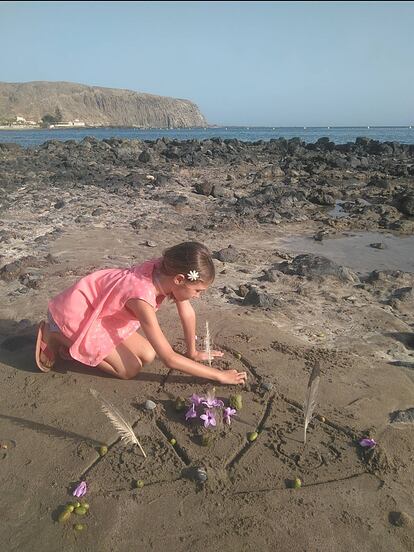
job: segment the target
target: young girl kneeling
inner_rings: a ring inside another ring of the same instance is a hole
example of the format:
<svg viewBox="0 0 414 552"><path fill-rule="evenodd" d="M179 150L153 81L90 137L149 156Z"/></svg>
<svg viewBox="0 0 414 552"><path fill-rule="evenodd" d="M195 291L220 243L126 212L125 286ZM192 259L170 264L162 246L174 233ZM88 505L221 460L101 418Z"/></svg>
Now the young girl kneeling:
<svg viewBox="0 0 414 552"><path fill-rule="evenodd" d="M133 379L145 364L151 363L157 355L168 368L227 384L243 384L248 374L234 370L221 371L197 362L207 360L207 353L195 350L195 312L189 300L199 297L214 280L215 271L210 252L205 246L197 242L185 242L167 249L161 258L153 259L127 269L106 269L95 272L83 278L49 302L48 322L40 322L36 347L36 362L39 369L46 372L52 368L58 355L64 358L71 358L122 379ZM174 351L161 330L155 313L166 297L170 297L175 302L183 329L187 348L186 357ZM211 357L224 356L220 351L211 351ZM137 333L139 327L146 337Z"/></svg>

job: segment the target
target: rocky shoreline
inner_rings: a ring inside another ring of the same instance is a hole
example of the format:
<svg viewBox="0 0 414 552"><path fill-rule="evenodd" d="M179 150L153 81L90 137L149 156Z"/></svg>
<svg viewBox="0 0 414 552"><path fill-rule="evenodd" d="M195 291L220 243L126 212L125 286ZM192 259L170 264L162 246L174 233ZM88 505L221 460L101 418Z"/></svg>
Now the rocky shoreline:
<svg viewBox="0 0 414 552"><path fill-rule="evenodd" d="M279 247L278 239L290 235L308 235L320 243L352 231L390 232L403 236L414 235L414 145L386 143L360 138L353 143L336 145L323 137L314 144L306 144L298 139L248 143L235 140L176 141L163 138L154 142L133 140L85 138L82 142L50 141L36 148L24 149L14 144L0 144L0 203L3 214L0 229L0 279L13 295L19 291L31 293L42 285L44 267L57 262L50 254L51 244L67 233L93 231L97 239L100 234L126 232L128 241L136 239L147 256L146 243L154 242L160 251L169 244L188 239L203 241L215 249L222 287L213 293L219 304L253 306L254 315L266 315L273 323L309 340L347 348L345 335L355 342L355 326L373 336L370 348L357 339L358 347L386 360L412 364L410 317L413 311L413 274L394 270L358 274L319 255L298 256ZM317 304L321 311L318 320L303 320L299 313L305 307L312 310ZM372 322L362 322L361 306L372 309ZM389 323L396 333L393 338L384 336ZM374 332L371 326L379 314L382 322ZM132 259L140 258L140 246L131 251ZM380 242L371 245L378 248L384 247ZM99 267L99 250L95 256Z"/></svg>

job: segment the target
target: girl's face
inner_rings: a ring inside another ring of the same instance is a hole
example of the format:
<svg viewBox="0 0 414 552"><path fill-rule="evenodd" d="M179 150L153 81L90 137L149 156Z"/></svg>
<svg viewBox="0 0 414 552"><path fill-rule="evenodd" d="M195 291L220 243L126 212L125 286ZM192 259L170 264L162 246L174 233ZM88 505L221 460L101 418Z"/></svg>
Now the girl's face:
<svg viewBox="0 0 414 552"><path fill-rule="evenodd" d="M175 277L172 291L172 295L174 296L175 300L179 302L192 299L196 299L200 297L201 293L205 291L209 287L206 283L198 282L190 283L185 277L181 278Z"/></svg>

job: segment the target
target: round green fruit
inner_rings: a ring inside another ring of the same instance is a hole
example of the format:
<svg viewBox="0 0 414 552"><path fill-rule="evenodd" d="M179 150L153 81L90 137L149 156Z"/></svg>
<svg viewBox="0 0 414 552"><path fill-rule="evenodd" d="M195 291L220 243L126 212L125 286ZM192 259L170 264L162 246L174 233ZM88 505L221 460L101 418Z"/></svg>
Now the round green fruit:
<svg viewBox="0 0 414 552"><path fill-rule="evenodd" d="M108 447L106 446L101 446L99 449L99 455L102 457L107 454L108 450Z"/></svg>
<svg viewBox="0 0 414 552"><path fill-rule="evenodd" d="M71 516L71 512L67 510L62 511L58 517L58 522L61 523L68 521Z"/></svg>
<svg viewBox="0 0 414 552"><path fill-rule="evenodd" d="M143 488L145 484L143 480L135 480L134 483L134 487L139 489Z"/></svg>
<svg viewBox="0 0 414 552"><path fill-rule="evenodd" d="M297 489L301 488L302 484L301 480L299 478L295 478L294 483L293 481L293 486L296 490Z"/></svg>
<svg viewBox="0 0 414 552"><path fill-rule="evenodd" d="M75 507L74 513L78 515L84 515L86 514L88 510L84 506L80 506L76 508Z"/></svg>
<svg viewBox="0 0 414 552"><path fill-rule="evenodd" d="M247 435L248 440L251 442L255 441L257 439L258 435L259 434L255 431L250 433Z"/></svg>

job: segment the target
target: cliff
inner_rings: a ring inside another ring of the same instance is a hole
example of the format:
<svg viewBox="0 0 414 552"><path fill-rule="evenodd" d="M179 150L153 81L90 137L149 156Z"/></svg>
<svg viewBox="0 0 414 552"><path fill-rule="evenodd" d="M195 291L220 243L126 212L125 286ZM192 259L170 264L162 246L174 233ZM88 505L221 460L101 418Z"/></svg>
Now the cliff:
<svg viewBox="0 0 414 552"><path fill-rule="evenodd" d="M202 127L208 124L196 105L188 100L159 96L127 90L100 87L64 82L37 81L25 83L0 83L0 118L8 119L17 116L33 121L40 121L44 115L49 114L53 115L58 107L65 121L78 119L87 125L96 126L127 126L150 127Z"/></svg>

